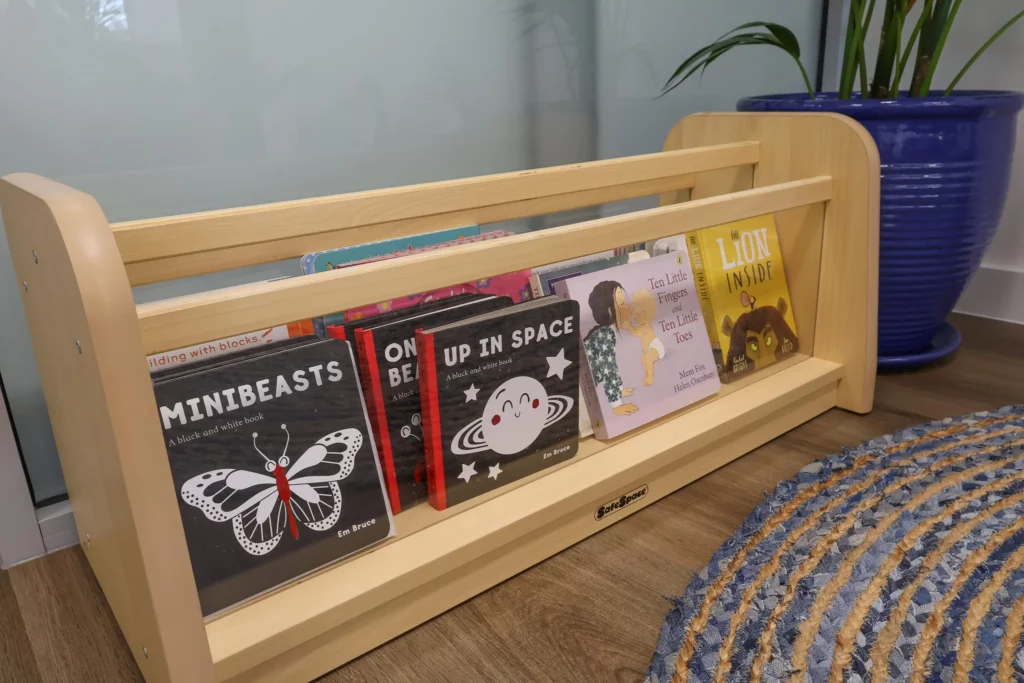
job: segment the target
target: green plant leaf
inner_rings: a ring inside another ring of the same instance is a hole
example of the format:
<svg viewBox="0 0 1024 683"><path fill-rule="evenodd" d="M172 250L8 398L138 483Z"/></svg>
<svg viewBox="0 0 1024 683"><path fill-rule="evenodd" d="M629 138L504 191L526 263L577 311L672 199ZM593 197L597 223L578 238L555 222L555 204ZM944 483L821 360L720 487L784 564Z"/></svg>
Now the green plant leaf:
<svg viewBox="0 0 1024 683"><path fill-rule="evenodd" d="M813 87L799 58L799 45L794 34L783 26L765 22L751 22L737 27L710 44L702 47L688 57L675 71L663 87L660 97L674 89L691 77L699 70L702 76L708 66L730 50L743 45L767 45L785 50L796 61L808 89L809 95L813 96ZM768 32L752 32L735 35L737 31L756 27L768 27Z"/></svg>
<svg viewBox="0 0 1024 683"><path fill-rule="evenodd" d="M801 57L799 42L794 33L784 26L772 23L765 23L764 25L778 40L780 44L789 54L798 59Z"/></svg>
<svg viewBox="0 0 1024 683"><path fill-rule="evenodd" d="M954 78L944 93L945 96L949 96L962 78L982 54L1011 27L1024 16L1024 9L1008 21L992 36L983 44Z"/></svg>

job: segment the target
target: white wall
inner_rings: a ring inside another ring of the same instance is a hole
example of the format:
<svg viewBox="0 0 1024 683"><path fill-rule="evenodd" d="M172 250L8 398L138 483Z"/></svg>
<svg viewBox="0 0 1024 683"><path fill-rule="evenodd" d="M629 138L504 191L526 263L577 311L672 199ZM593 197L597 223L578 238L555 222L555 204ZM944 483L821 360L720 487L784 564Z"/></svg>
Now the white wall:
<svg viewBox="0 0 1024 683"><path fill-rule="evenodd" d="M800 89L800 76L784 55L761 49L721 59L700 85L695 82L660 100L654 100L663 82L690 51L737 24L770 15L792 26L808 53L805 65L813 72L821 0L429 0L300 0L0 0L0 175L15 171L38 172L95 195L111 222L657 151L674 121L696 110L732 109L737 98L750 93ZM64 488L5 238L0 240L0 364L37 501L63 492ZM135 298L144 300L298 272L296 262L282 263L138 289Z"/></svg>
<svg viewBox="0 0 1024 683"><path fill-rule="evenodd" d="M957 307L958 311L1024 323L1024 191L1024 116L1018 119L1018 138L1009 195L999 231L985 257L982 267L962 297ZM936 82L945 87L983 43L1021 8L1018 3L1005 3L998 0L974 1L969 8L965 2L950 35L937 71ZM957 87L968 89L991 89L1024 90L1024 19L1001 37L975 64Z"/></svg>

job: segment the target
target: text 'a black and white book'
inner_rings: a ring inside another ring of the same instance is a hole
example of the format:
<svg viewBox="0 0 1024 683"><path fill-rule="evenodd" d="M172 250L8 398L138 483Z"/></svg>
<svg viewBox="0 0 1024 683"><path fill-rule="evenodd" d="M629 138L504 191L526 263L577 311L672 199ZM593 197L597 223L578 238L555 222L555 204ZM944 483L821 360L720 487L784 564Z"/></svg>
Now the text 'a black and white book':
<svg viewBox="0 0 1024 683"><path fill-rule="evenodd" d="M545 297L454 323L417 332L417 342L420 365L421 399L424 417L429 499L434 508L444 509L574 457L578 448L579 310L577 302Z"/></svg>
<svg viewBox="0 0 1024 683"><path fill-rule="evenodd" d="M394 525L349 341L311 339L306 342L264 347L239 357L156 379L154 388L185 534L203 613L207 616L244 601L394 535Z"/></svg>

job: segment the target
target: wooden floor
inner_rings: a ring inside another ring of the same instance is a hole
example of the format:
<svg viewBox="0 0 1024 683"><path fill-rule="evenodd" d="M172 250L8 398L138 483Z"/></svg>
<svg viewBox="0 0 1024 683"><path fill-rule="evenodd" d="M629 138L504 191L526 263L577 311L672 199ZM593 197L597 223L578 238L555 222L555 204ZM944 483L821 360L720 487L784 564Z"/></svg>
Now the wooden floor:
<svg viewBox="0 0 1024 683"><path fill-rule="evenodd" d="M875 412L863 418L835 409L598 534L321 679L328 682L550 681L554 682L641 681L669 605L662 596L681 594L691 577L771 488L810 462L845 446L928 420L1024 402L1024 362L1020 361L1024 327L960 316L954 320L964 335L964 345L952 363L911 373L879 376ZM0 683L123 681L142 680L78 547L0 573Z"/></svg>

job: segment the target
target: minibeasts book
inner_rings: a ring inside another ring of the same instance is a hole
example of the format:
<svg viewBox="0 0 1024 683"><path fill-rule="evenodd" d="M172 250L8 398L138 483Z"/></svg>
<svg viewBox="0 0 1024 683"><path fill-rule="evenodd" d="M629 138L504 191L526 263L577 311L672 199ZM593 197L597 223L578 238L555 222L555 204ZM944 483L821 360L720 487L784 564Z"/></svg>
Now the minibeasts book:
<svg viewBox="0 0 1024 683"><path fill-rule="evenodd" d="M716 393L720 384L686 252L675 252L560 281L554 286L558 296L579 302L583 368L581 374L581 386L596 437L610 439Z"/></svg>
<svg viewBox="0 0 1024 683"><path fill-rule="evenodd" d="M800 350L796 327L774 216L768 215L688 233L686 237L701 305L721 381L727 383L772 364Z"/></svg>
<svg viewBox="0 0 1024 683"><path fill-rule="evenodd" d="M188 549L204 615L213 614L388 538L395 530L349 343L340 339L297 345L171 377L153 384Z"/></svg>
<svg viewBox="0 0 1024 683"><path fill-rule="evenodd" d="M417 331L417 348L420 361L420 393L424 420L429 500L434 507L441 510L485 493L575 456L578 446L579 312L575 302L546 297L444 326Z"/></svg>

